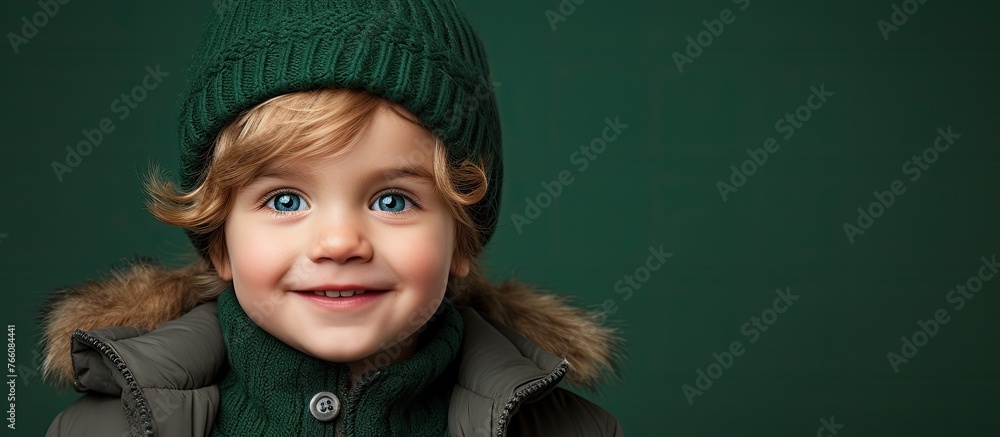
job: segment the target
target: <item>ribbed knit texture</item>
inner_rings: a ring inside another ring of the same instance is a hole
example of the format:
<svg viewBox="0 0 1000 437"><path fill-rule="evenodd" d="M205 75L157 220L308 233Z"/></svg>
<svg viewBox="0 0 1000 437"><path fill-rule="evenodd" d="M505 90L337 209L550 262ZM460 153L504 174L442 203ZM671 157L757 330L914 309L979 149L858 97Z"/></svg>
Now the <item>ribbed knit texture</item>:
<svg viewBox="0 0 1000 437"><path fill-rule="evenodd" d="M215 135L243 111L279 94L325 87L364 90L403 105L444 142L453 161L487 156L489 191L471 210L475 222L482 230L481 240L484 245L490 240L497 222L502 178L501 132L495 98L483 45L453 0L259 0L255 1L226 1L211 25L189 73L192 78L182 96L179 132L181 144L181 188L189 190L201 182L213 151ZM188 234L203 256L207 256L205 236Z"/></svg>
<svg viewBox="0 0 1000 437"><path fill-rule="evenodd" d="M347 391L348 371L346 365L319 360L291 348L258 327L241 308L231 289L218 296L218 311L227 350L227 366L220 384L221 402L213 436L424 436L447 436L447 411L455 376L452 365L461 343L463 326L461 316L449 301L445 301L437 314L419 335L419 348L415 354L404 360L366 373ZM309 411L309 400L320 391L334 392L341 401L341 411L333 421L322 422L314 418Z"/></svg>

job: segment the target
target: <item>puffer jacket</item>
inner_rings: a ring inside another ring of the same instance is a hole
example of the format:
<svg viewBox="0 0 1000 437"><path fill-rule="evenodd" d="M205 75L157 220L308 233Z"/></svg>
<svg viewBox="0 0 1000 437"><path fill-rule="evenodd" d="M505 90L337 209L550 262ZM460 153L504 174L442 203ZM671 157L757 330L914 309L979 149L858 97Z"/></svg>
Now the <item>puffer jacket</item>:
<svg viewBox="0 0 1000 437"><path fill-rule="evenodd" d="M71 383L76 390L85 394L54 419L46 436L210 436L219 404L218 375L225 365L226 353L215 302L199 303L188 309L195 301L178 286L172 274L156 264L140 259L113 270L110 278L54 293L42 315L46 322L44 376L53 383ZM553 349L563 351L570 361L552 353L520 333L468 306L458 308L464 323L463 345L456 359L458 372L448 412L448 427L453 436L623 436L621 426L607 411L558 385L564 378L582 386L594 386L600 377L598 365L610 363L616 351L612 331L597 326L587 314L565 304L561 299L523 287L504 290L491 297L494 314L500 314L514 326L524 326L530 320L536 322L529 334L546 337L543 341ZM158 287L172 290L153 299L142 299ZM537 322L548 320L552 326L538 326ZM579 336L590 331L596 339Z"/></svg>

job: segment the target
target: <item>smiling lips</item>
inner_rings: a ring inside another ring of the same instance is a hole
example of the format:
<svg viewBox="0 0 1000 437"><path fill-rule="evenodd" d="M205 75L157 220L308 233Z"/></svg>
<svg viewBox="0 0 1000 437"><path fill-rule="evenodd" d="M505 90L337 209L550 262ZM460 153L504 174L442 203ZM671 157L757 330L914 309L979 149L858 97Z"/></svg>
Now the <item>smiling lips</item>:
<svg viewBox="0 0 1000 437"><path fill-rule="evenodd" d="M318 296L335 297L350 297L356 295L364 294L368 290L358 290L336 291L317 291L313 291L313 293Z"/></svg>
<svg viewBox="0 0 1000 437"><path fill-rule="evenodd" d="M304 290L296 293L321 308L328 310L338 311L357 310L372 304L377 301L389 291L372 289L369 290L359 289L354 290Z"/></svg>

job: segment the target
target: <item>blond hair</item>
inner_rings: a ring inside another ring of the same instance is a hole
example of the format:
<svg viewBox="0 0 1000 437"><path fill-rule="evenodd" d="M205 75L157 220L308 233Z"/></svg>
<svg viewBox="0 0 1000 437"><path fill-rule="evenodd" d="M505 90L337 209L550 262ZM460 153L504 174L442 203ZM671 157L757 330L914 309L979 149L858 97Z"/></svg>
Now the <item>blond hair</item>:
<svg viewBox="0 0 1000 437"><path fill-rule="evenodd" d="M343 154L350 150L362 136L380 108L385 108L420 126L419 120L400 105L363 91L327 88L290 93L274 97L244 112L218 133L212 159L198 185L188 192L184 192L162 177L154 166L144 185L150 198L146 206L154 216L165 223L182 228L208 240L208 254L212 260L225 260L227 256L223 226L239 190L250 182L265 168L276 167L293 160ZM483 286L486 279L476 258L483 248L479 238L481 231L475 224L468 208L483 198L487 191L488 180L484 162L488 162L489 157L479 162L451 160L441 140L434 136L432 172L437 192L456 221L455 259L468 260L470 272L465 281L449 277L449 291L460 300L473 283ZM200 259L189 268L196 294L206 300L213 298L230 284L220 278L209 260ZM414 153L427 153L416 149Z"/></svg>

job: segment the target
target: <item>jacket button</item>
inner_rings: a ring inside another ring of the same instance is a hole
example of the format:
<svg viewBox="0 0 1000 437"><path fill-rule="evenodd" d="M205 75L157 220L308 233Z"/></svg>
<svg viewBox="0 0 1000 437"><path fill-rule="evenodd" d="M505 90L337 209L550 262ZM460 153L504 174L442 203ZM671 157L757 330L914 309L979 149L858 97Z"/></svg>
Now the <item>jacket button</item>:
<svg viewBox="0 0 1000 437"><path fill-rule="evenodd" d="M333 420L338 414L340 410L340 400L332 393L323 391L318 393L313 396L309 404L309 408L311 413L317 420L325 422Z"/></svg>

